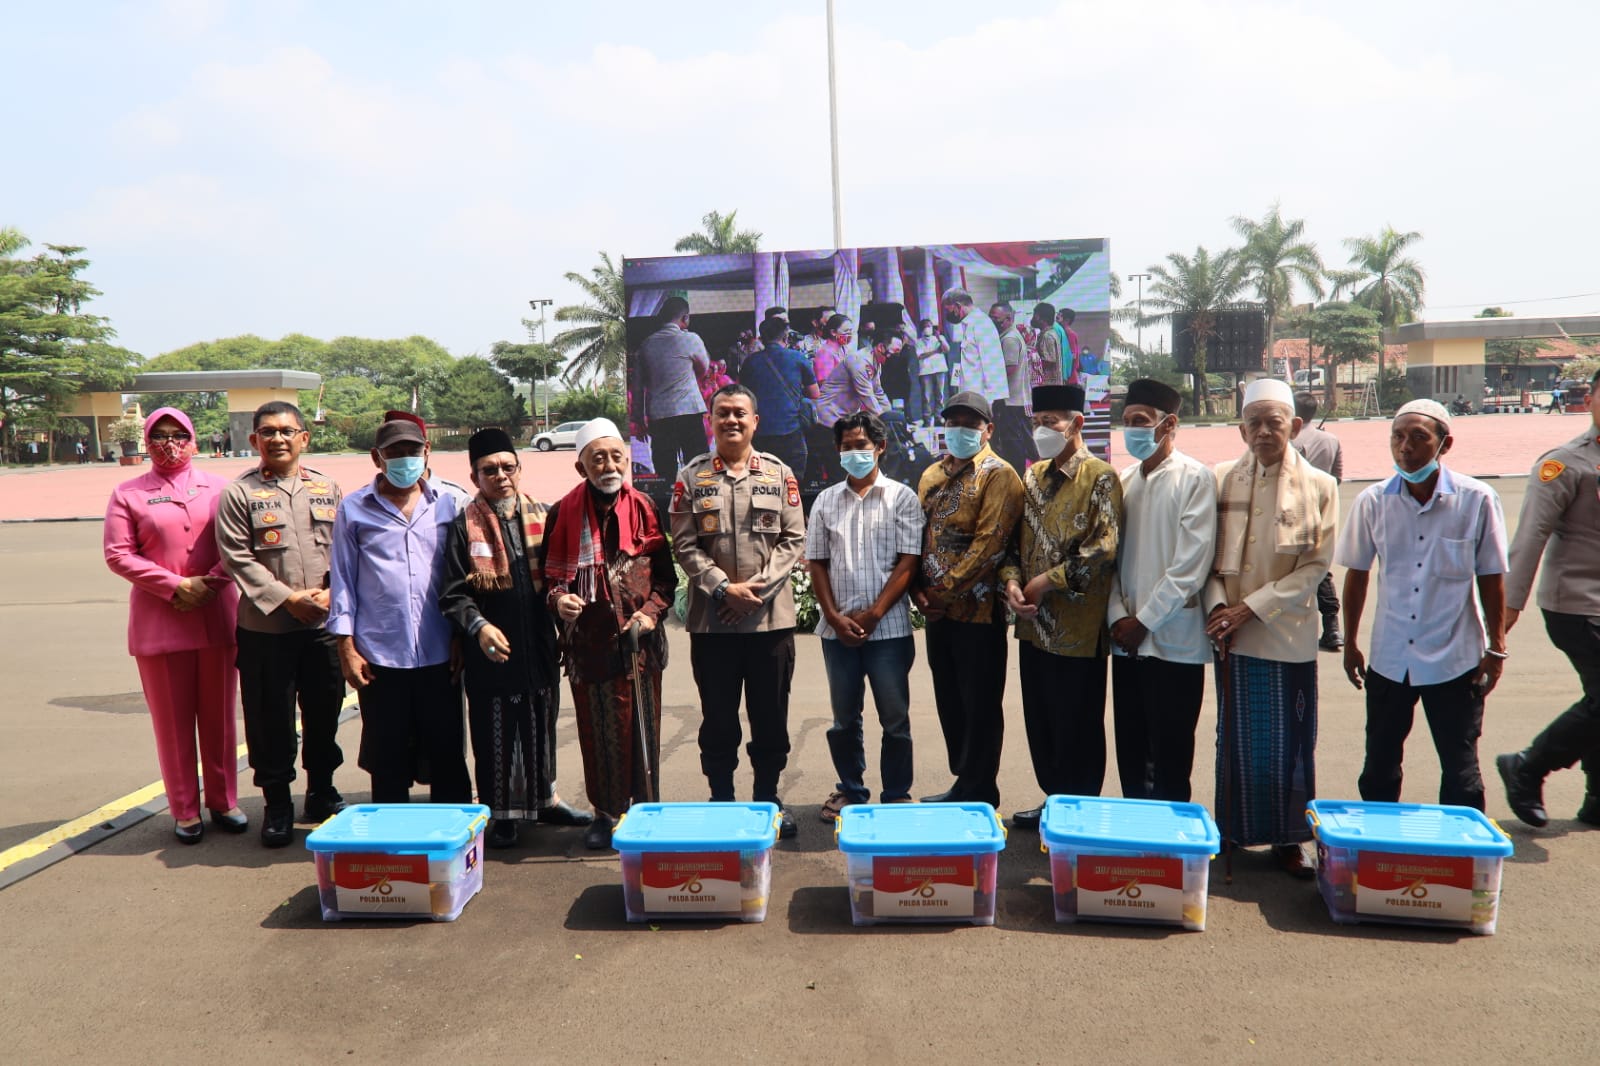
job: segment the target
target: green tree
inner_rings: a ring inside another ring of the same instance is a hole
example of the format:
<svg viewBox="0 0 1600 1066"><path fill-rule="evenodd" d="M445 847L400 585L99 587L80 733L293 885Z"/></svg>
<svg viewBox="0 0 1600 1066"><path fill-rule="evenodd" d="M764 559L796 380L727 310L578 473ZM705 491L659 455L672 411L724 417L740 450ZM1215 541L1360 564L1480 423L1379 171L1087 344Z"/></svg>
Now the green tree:
<svg viewBox="0 0 1600 1066"><path fill-rule="evenodd" d="M757 252L762 235L759 231L737 230L737 209L725 215L713 210L702 217L702 231L688 234L676 241L674 250L681 253L699 254L731 254Z"/></svg>
<svg viewBox="0 0 1600 1066"><path fill-rule="evenodd" d="M1335 379L1339 365L1351 365L1352 384L1354 380L1354 364L1369 360L1382 349L1378 315L1366 307L1342 302L1320 305L1314 313L1311 328L1313 343L1321 348L1324 360L1325 406L1331 411L1336 405Z"/></svg>
<svg viewBox="0 0 1600 1066"><path fill-rule="evenodd" d="M1524 361L1536 358L1539 352L1550 350L1554 345L1535 338L1514 338L1510 339L1490 339L1485 341L1485 363L1520 367ZM1475 318L1513 318L1513 313L1497 306L1483 309Z"/></svg>
<svg viewBox="0 0 1600 1066"><path fill-rule="evenodd" d="M491 358L496 367L510 378L528 382L531 413L538 416L539 385L553 379L560 371L563 361L561 355L550 345L535 343L517 343L497 340L491 347Z"/></svg>
<svg viewBox="0 0 1600 1066"><path fill-rule="evenodd" d="M0 418L4 425L0 446L4 459L14 458L19 425L53 433L63 425L61 416L75 394L83 387L119 388L127 383L140 356L110 343L115 334L107 319L82 310L100 292L78 275L90 265L79 246L45 244L46 251L25 260L18 255L31 243L19 230L0 227Z"/></svg>
<svg viewBox="0 0 1600 1066"><path fill-rule="evenodd" d="M625 369L627 304L622 272L608 253L600 252L601 262L591 270L591 278L571 271L563 276L583 292L587 302L560 307L554 314L556 322L575 324L552 337L550 346L570 360L563 378L570 384L586 377L598 376L606 387L620 389Z"/></svg>
<svg viewBox="0 0 1600 1066"><path fill-rule="evenodd" d="M444 377L435 394L433 405L435 418L442 423L475 431L486 426L499 426L514 432L524 412L522 400L515 393L511 382L487 360L476 356L460 358Z"/></svg>
<svg viewBox="0 0 1600 1066"><path fill-rule="evenodd" d="M1352 302L1376 312L1382 329L1390 329L1412 320L1422 307L1425 293L1425 273L1418 262L1405 253L1423 237L1416 231L1400 233L1388 225L1374 237L1347 238L1344 243L1350 252L1350 272L1343 276L1352 295ZM1383 379L1384 353L1380 346L1378 353L1379 379Z"/></svg>
<svg viewBox="0 0 1600 1066"><path fill-rule="evenodd" d="M621 393L613 390L590 386L569 391L558 397L555 402L561 421L587 420L602 417L610 419L620 427L626 427L626 415L624 399Z"/></svg>
<svg viewBox="0 0 1600 1066"><path fill-rule="evenodd" d="M1202 384L1206 379L1206 353L1209 340L1216 336L1217 313L1234 302L1245 284L1244 267L1237 250L1227 249L1213 256L1205 247L1197 247L1192 258L1176 252L1168 254L1166 264L1152 264L1145 269L1152 276L1143 301L1157 312L1145 316L1141 324L1150 325L1165 319L1171 322L1175 333L1186 328L1194 338L1195 414L1211 413L1211 400Z"/></svg>
<svg viewBox="0 0 1600 1066"><path fill-rule="evenodd" d="M1246 283L1253 288L1266 313L1266 359L1270 370L1279 317L1292 304L1295 285L1303 286L1315 299L1323 296L1323 264L1314 244L1304 239L1305 222L1299 219L1286 221L1281 217L1279 204L1274 203L1260 221L1235 216L1231 223L1245 242L1240 255Z"/></svg>

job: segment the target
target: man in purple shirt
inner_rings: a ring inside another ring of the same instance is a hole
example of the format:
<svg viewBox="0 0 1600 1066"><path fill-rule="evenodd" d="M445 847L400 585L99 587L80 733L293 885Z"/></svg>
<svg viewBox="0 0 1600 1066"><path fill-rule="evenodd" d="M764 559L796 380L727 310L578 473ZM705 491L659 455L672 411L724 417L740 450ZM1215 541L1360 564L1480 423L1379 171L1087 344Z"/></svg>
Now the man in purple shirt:
<svg viewBox="0 0 1600 1066"><path fill-rule="evenodd" d="M457 511L453 499L422 479L430 450L421 428L411 421L393 420L380 426L371 456L381 472L372 483L344 497L332 533L331 604L326 629L336 636L342 673L359 697L363 726L358 763L371 777L373 803L404 803L414 780L429 782L431 802L468 803L473 796L465 759L461 700L453 674L452 627L437 606L443 582L447 535Z"/></svg>

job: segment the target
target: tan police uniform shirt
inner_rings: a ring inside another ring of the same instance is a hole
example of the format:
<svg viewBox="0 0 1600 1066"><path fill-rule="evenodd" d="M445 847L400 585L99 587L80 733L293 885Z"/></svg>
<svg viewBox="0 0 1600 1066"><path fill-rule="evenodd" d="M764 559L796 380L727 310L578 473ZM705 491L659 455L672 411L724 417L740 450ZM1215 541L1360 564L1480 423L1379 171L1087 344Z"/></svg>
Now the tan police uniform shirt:
<svg viewBox="0 0 1600 1066"><path fill-rule="evenodd" d="M669 511L674 552L688 579L687 629L692 633L748 633L795 628L797 616L789 576L804 554L805 524L796 476L774 455L752 451L744 474L732 474L714 452L692 458L678 474ZM711 594L726 580L730 583L755 582L755 591L767 602L734 627L723 624L717 617L717 605Z"/></svg>
<svg viewBox="0 0 1600 1066"><path fill-rule="evenodd" d="M1526 607L1542 557L1545 563L1537 594L1537 606L1547 611L1600 618L1600 435L1591 423L1582 435L1546 453L1534 466L1528 481L1517 529L1510 551L1505 605L1519 611Z"/></svg>
<svg viewBox="0 0 1600 1066"><path fill-rule="evenodd" d="M326 587L329 570L333 525L342 497L338 484L313 469L301 466L298 476L279 479L259 468L248 471L226 487L219 500L215 529L223 563L240 589L238 626L251 632L284 633L307 628L281 606L293 592Z"/></svg>

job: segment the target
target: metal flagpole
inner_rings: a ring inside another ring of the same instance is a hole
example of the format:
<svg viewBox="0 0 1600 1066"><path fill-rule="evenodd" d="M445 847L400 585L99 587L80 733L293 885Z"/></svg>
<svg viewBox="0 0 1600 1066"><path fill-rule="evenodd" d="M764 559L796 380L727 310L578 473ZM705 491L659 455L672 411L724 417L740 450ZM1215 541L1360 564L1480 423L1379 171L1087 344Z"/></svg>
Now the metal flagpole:
<svg viewBox="0 0 1600 1066"><path fill-rule="evenodd" d="M842 206L840 184L838 121L834 21L834 0L827 0L826 7L829 105L833 223L833 247L837 249L843 247Z"/></svg>

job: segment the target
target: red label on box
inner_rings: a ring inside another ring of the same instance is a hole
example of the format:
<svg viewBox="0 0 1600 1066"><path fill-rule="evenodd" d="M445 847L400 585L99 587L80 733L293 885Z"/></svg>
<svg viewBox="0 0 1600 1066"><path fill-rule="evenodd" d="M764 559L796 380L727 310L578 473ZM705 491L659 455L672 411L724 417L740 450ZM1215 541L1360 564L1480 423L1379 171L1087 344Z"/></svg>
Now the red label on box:
<svg viewBox="0 0 1600 1066"><path fill-rule="evenodd" d="M394 882L406 882L412 884L427 884L429 880L429 863L427 855L395 855L380 853L340 853L332 856L333 878L336 886L347 889L370 889L379 894L387 895L386 889Z"/></svg>
<svg viewBox="0 0 1600 1066"><path fill-rule="evenodd" d="M1470 920L1475 861L1470 857L1361 852L1357 862L1356 909L1358 913L1381 916L1461 922Z"/></svg>
<svg viewBox="0 0 1600 1066"><path fill-rule="evenodd" d="M935 885L952 885L971 890L976 888L974 859L972 855L957 856L891 857L875 857L873 864L873 884L877 891L888 893L921 892L930 896Z"/></svg>
<svg viewBox="0 0 1600 1066"><path fill-rule="evenodd" d="M1155 886L1178 890L1183 890L1183 861L1178 858L1136 858L1124 856L1079 855L1077 863L1077 887L1095 892L1119 893L1125 895L1137 892L1141 886Z"/></svg>
<svg viewBox="0 0 1600 1066"><path fill-rule="evenodd" d="M669 853L641 853L641 880L644 887L679 890L692 894L698 893L700 882L709 880L739 883L741 879L740 856L739 852Z"/></svg>

